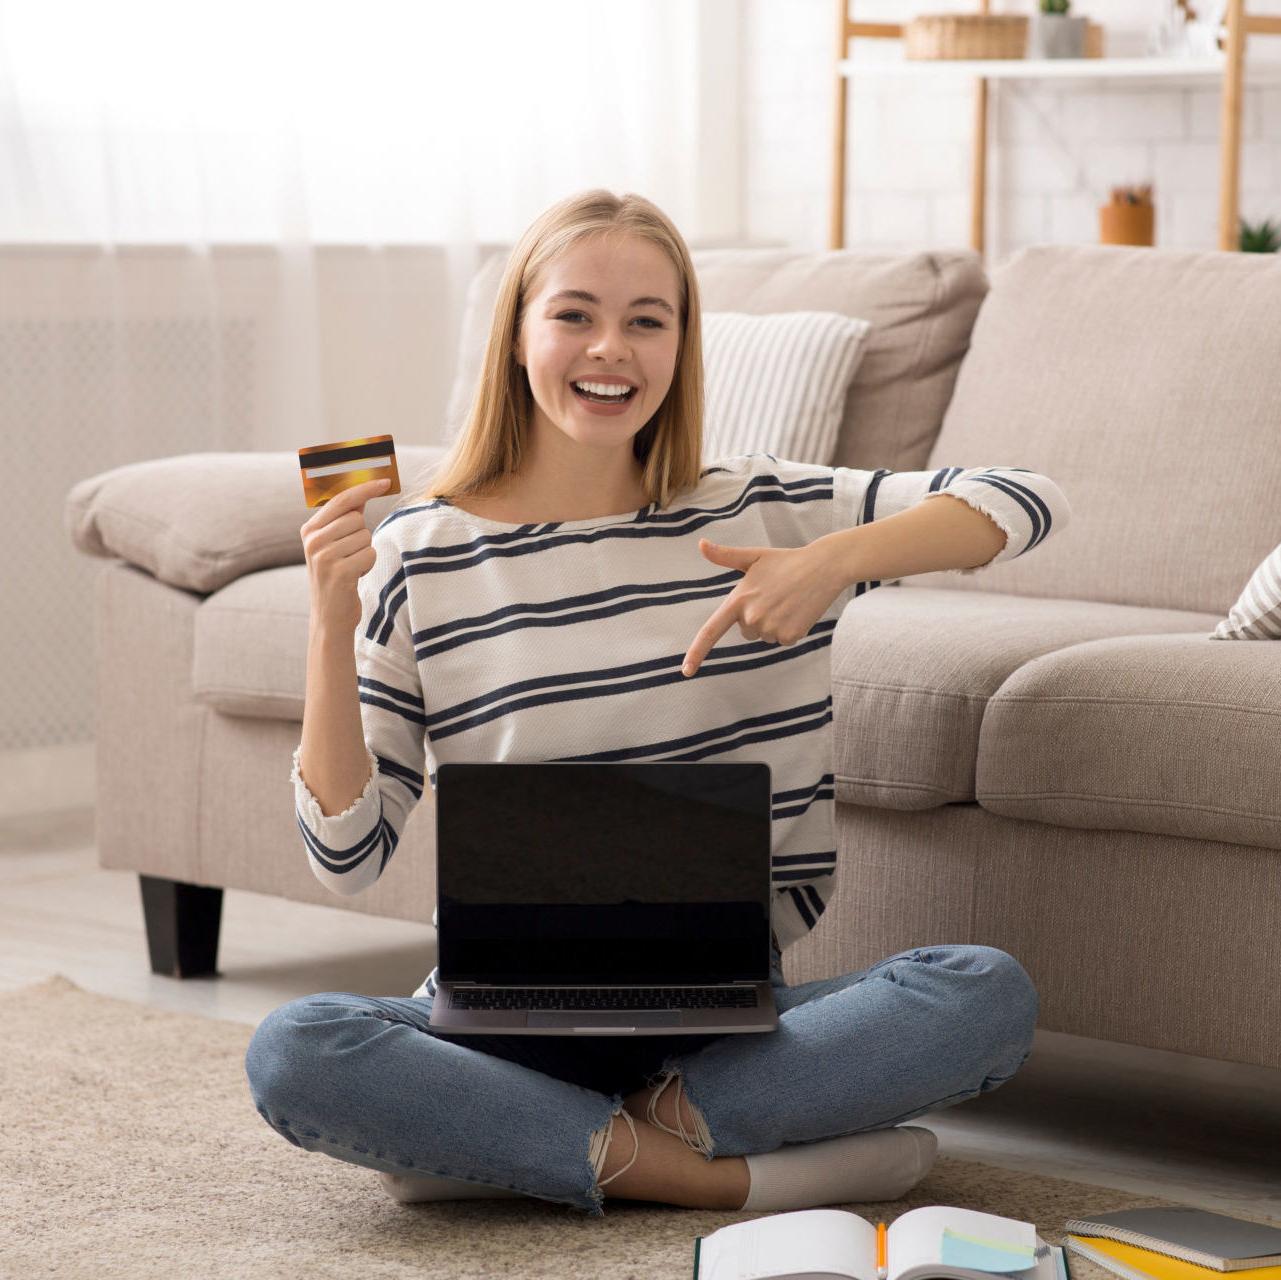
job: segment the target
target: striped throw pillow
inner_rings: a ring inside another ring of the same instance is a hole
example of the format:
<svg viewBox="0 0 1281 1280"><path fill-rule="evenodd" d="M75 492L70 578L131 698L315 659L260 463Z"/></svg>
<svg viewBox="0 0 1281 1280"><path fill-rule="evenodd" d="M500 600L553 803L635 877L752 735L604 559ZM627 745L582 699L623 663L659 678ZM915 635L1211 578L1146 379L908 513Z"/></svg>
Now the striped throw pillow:
<svg viewBox="0 0 1281 1280"><path fill-rule="evenodd" d="M1226 619L1219 623L1209 638L1228 639L1281 639L1281 546L1277 546L1259 565Z"/></svg>
<svg viewBox="0 0 1281 1280"><path fill-rule="evenodd" d="M704 457L717 458L764 452L794 461L833 465L848 390L864 354L870 322L831 312L798 311L757 315L733 312L705 312L702 316L705 388Z"/></svg>

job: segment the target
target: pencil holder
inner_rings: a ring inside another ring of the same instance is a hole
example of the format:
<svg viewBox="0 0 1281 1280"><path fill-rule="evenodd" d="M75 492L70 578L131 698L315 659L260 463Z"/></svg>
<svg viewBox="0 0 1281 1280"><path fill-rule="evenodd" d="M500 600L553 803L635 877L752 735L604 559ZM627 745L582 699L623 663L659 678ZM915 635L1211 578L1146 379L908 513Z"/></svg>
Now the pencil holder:
<svg viewBox="0 0 1281 1280"><path fill-rule="evenodd" d="M1101 244L1144 246L1154 246L1154 206L1150 204L1109 203L1099 207L1099 238Z"/></svg>

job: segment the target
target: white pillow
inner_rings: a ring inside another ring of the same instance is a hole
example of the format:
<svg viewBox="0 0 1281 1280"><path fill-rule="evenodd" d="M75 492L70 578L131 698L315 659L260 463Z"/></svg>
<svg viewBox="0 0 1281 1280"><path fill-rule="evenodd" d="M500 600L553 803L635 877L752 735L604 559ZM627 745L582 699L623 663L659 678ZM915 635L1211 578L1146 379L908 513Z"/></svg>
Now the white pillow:
<svg viewBox="0 0 1281 1280"><path fill-rule="evenodd" d="M733 312L703 312L702 319L705 386L704 458L733 457L760 451L795 461L833 465L848 390L866 349L870 322L833 312L799 311L758 315Z"/></svg>
<svg viewBox="0 0 1281 1280"><path fill-rule="evenodd" d="M1277 546L1259 565L1226 619L1218 624L1210 638L1229 639L1281 639L1281 546Z"/></svg>

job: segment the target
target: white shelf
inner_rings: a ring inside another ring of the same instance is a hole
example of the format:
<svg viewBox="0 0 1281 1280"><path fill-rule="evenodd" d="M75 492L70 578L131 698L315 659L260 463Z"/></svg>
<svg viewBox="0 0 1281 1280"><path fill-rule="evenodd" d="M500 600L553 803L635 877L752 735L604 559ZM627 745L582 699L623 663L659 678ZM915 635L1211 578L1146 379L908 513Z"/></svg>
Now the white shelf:
<svg viewBox="0 0 1281 1280"><path fill-rule="evenodd" d="M837 73L845 78L869 76L929 77L951 75L963 75L988 79L1160 79L1173 85L1192 85L1220 81L1226 69L1226 58L1221 54L1210 57L1174 59L1153 57L1046 59L994 59L972 60L948 59L845 59L837 63ZM1256 60L1246 63L1244 74L1247 84L1281 83L1281 62Z"/></svg>

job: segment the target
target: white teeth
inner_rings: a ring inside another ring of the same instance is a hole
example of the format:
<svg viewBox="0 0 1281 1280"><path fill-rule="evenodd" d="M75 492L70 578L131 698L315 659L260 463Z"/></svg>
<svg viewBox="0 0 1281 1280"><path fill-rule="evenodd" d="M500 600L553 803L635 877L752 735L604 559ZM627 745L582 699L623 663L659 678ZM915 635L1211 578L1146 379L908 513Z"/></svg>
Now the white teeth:
<svg viewBox="0 0 1281 1280"><path fill-rule="evenodd" d="M604 384L582 381L576 381L572 385L593 394L619 397L627 393L632 388L619 384Z"/></svg>

